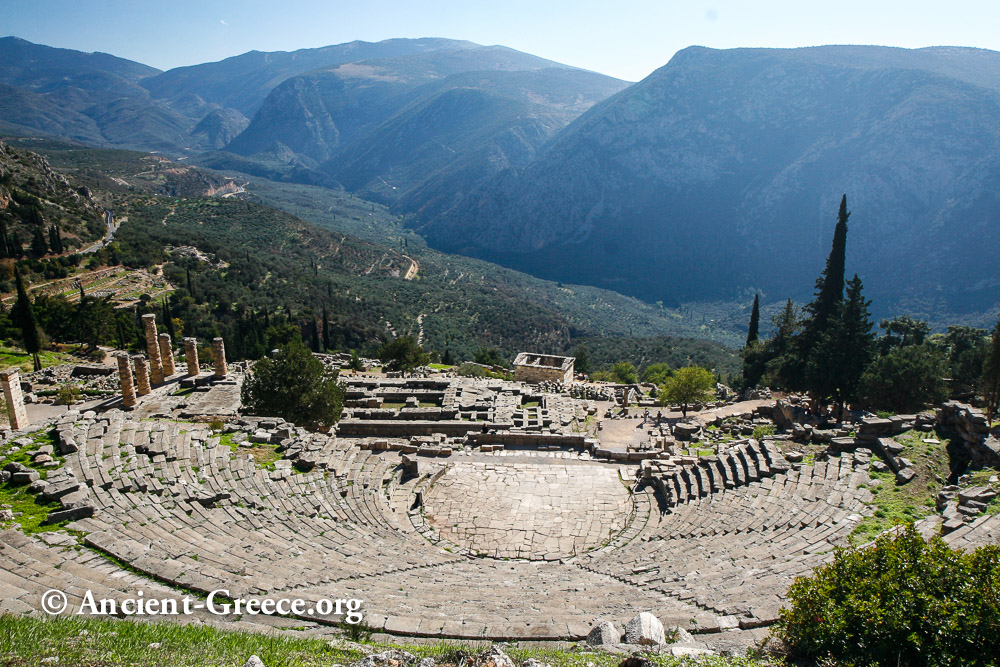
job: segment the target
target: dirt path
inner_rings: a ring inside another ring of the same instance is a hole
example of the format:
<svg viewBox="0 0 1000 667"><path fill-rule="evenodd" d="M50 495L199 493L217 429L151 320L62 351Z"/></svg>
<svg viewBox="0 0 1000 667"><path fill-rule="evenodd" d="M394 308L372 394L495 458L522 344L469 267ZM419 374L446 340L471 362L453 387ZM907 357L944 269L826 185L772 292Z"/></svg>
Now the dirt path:
<svg viewBox="0 0 1000 667"><path fill-rule="evenodd" d="M415 278L418 274L419 270L419 263L414 259L406 255L402 256L410 261L410 266L405 272L402 277L405 280L411 280Z"/></svg>

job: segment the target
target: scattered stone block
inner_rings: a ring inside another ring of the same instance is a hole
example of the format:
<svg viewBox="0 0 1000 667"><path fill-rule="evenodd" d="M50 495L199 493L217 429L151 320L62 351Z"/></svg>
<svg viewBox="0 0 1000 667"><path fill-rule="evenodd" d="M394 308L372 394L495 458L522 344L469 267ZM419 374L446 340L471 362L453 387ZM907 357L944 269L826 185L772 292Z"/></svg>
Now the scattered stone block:
<svg viewBox="0 0 1000 667"><path fill-rule="evenodd" d="M601 621L593 626L586 638L586 643L590 645L607 645L620 643L621 635L610 621Z"/></svg>
<svg viewBox="0 0 1000 667"><path fill-rule="evenodd" d="M630 644L657 645L661 645L665 643L665 637L663 625L652 613L646 612L642 612L629 621L625 629L625 643Z"/></svg>
<svg viewBox="0 0 1000 667"><path fill-rule="evenodd" d="M896 483L900 485L905 484L909 482L914 478L916 474L912 467L900 469L896 474Z"/></svg>
<svg viewBox="0 0 1000 667"><path fill-rule="evenodd" d="M40 479L40 473L33 470L28 470L26 471L12 472L10 480L10 484L17 486L28 485Z"/></svg>

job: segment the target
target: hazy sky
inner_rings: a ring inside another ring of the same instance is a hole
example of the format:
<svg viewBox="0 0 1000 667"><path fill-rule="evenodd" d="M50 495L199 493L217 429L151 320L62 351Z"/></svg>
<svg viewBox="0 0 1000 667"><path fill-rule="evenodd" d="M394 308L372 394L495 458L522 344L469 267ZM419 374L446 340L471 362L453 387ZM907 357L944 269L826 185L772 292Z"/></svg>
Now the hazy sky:
<svg viewBox="0 0 1000 667"><path fill-rule="evenodd" d="M719 48L746 46L802 46L826 44L874 44L910 47L938 45L974 46L1000 51L1000 0L740 0L619 0L615 1L479 0L367 0L311 2L300 0L197 0L0 0L0 35L14 35L42 44L88 51L103 51L163 69L217 60L251 50L273 51L322 46L356 40L376 41L394 37L444 37L469 40L482 44L500 44L550 59L635 81L666 63L677 50L693 44Z"/></svg>

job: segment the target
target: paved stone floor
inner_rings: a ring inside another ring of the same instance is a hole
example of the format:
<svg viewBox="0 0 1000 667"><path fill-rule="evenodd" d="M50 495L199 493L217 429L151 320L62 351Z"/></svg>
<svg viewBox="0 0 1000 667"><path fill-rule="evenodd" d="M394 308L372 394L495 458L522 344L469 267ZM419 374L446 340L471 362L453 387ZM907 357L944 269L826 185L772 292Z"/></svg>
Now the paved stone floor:
<svg viewBox="0 0 1000 667"><path fill-rule="evenodd" d="M520 558L552 560L579 554L599 546L625 527L631 508L631 500L627 489L620 480L617 467L604 465L520 464L473 462L455 463L431 489L425 501L425 512L429 524L439 531L442 537L458 545L498 558Z"/></svg>

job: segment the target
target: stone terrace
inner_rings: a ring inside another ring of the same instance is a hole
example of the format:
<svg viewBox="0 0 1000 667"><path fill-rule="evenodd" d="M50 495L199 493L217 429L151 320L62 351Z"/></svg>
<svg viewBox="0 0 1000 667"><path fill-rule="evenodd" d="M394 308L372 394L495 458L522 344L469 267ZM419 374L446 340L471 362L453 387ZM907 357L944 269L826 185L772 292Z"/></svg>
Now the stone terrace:
<svg viewBox="0 0 1000 667"><path fill-rule="evenodd" d="M617 451L601 445L594 418L601 408L591 400L496 380L359 378L350 382L348 411L336 434L315 434L274 419L233 419L221 433L178 417L200 403L216 416L232 405L239 379L184 397L153 390L132 410L66 414L54 426L65 464L42 483L42 492L58 500L89 551L73 549L74 536L57 532L43 540L5 531L0 538L13 565L0 574L10 611L29 612L39 588L65 576L77 592L94 585L118 595L143 584L153 591L228 589L232 596L317 599L349 596L365 599L366 621L377 630L415 636L502 639L580 639L602 617L622 625L640 611L652 611L665 623L702 633L772 624L792 579L825 562L869 512L868 461L846 451L807 464L787 462L772 440L728 441L713 457L670 454L664 429L633 420L639 451ZM984 516L946 536L963 547L997 539L997 517ZM291 619L256 619L264 627L338 621L307 614Z"/></svg>

